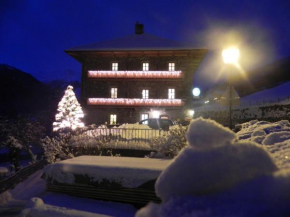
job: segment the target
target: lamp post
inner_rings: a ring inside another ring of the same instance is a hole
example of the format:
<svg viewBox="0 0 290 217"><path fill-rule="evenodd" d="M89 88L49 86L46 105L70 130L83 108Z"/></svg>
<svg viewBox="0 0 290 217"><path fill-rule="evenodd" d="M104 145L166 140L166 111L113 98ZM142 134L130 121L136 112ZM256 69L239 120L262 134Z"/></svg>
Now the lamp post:
<svg viewBox="0 0 290 217"><path fill-rule="evenodd" d="M239 49L235 48L229 48L222 51L222 56L225 64L230 64L234 65L238 63L237 62L239 58ZM232 131L232 70L230 70L229 75L229 127Z"/></svg>

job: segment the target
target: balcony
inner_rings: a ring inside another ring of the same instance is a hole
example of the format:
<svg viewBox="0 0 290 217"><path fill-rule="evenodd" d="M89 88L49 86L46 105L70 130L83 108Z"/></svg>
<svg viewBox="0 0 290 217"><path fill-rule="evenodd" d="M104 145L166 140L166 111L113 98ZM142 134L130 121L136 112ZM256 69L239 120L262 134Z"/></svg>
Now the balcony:
<svg viewBox="0 0 290 217"><path fill-rule="evenodd" d="M180 99L139 99L119 98L115 98L117 99L111 98L88 98L87 100L87 104L89 105L108 106L117 106L132 107L136 107L140 106L147 107L161 106L170 107L175 107L182 106L184 102Z"/></svg>
<svg viewBox="0 0 290 217"><path fill-rule="evenodd" d="M164 79L175 79L184 77L182 71L95 71L89 70L88 73L88 77L91 78L125 78L136 79L143 78L152 79L150 78L159 79L157 78Z"/></svg>

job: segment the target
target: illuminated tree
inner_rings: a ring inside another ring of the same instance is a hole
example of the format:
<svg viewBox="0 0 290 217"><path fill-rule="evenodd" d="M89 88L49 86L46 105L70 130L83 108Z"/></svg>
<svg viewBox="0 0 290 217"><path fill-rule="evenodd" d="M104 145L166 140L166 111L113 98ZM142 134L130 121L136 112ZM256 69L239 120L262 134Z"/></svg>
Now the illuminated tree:
<svg viewBox="0 0 290 217"><path fill-rule="evenodd" d="M79 119L84 117L84 115L81 107L77 100L72 86L69 85L66 90L64 95L61 101L59 102L56 117L55 115L56 120L53 124L53 131L58 131L59 129L63 129L68 128L74 130L78 128L84 128L84 123Z"/></svg>

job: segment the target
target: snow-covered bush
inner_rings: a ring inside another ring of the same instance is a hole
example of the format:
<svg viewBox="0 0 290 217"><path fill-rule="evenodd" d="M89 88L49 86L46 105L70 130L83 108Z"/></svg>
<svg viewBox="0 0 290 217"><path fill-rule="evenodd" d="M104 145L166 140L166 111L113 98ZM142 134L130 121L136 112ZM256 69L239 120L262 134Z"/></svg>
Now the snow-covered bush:
<svg viewBox="0 0 290 217"><path fill-rule="evenodd" d="M173 157L177 155L181 149L182 149L187 146L186 135L187 127L176 125L174 125L169 128L169 132L168 133L164 133L160 136L154 138L150 140L150 147L160 153L164 154L164 156L169 157Z"/></svg>
<svg viewBox="0 0 290 217"><path fill-rule="evenodd" d="M44 149L44 155L47 162L52 163L62 160L74 157L72 153L71 147L70 147L69 143L71 136L68 132L67 134L62 133L57 136L51 138L47 136L41 142L42 145Z"/></svg>

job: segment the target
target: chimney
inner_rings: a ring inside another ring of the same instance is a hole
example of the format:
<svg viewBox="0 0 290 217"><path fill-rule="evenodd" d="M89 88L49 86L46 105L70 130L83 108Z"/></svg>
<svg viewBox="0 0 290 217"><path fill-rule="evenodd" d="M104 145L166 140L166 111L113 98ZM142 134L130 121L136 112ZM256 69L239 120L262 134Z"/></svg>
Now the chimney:
<svg viewBox="0 0 290 217"><path fill-rule="evenodd" d="M142 24L138 24L140 23L136 22L135 27L135 34L139 35L144 33L144 25Z"/></svg>

